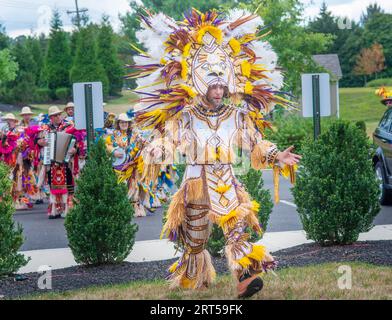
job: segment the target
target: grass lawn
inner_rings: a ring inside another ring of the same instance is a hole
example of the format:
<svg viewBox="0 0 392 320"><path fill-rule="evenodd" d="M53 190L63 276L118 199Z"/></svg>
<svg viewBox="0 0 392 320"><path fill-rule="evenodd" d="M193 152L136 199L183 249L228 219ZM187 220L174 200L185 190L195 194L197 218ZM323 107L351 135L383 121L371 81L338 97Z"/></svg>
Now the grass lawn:
<svg viewBox="0 0 392 320"><path fill-rule="evenodd" d="M301 299L392 299L392 267L384 267L361 263L330 263L313 266L286 268L276 272L277 276L270 273L264 277L265 288L252 298L257 300L278 299L292 300ZM236 286L231 276L220 276L212 287L206 290L194 291L177 289L169 290L168 285L164 280L145 282L135 282L126 284L92 288L59 294L55 293L38 295L24 298L41 300L52 299L58 300L67 299L102 299L109 300L129 299L133 300L144 299L168 299L173 300L190 299L194 300L221 299L229 300L236 298ZM340 265L350 265L352 272L352 288L343 290L338 287L338 279L343 275L337 271Z"/></svg>
<svg viewBox="0 0 392 320"><path fill-rule="evenodd" d="M369 137L373 133L386 109L384 105L380 103L381 98L375 95L375 88L340 88L340 113L341 119L347 120L358 121L362 120L366 122L367 130Z"/></svg>

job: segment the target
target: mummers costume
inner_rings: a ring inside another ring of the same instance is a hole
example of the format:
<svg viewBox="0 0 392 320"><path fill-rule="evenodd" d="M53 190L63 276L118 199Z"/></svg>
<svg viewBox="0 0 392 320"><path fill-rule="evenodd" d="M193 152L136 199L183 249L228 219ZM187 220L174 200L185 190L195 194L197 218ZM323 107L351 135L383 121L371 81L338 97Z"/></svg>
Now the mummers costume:
<svg viewBox="0 0 392 320"><path fill-rule="evenodd" d="M208 287L216 275L206 247L212 224L216 223L222 228L226 239L225 252L229 266L238 283L238 293L240 297L250 296L262 288L260 274L275 267L275 261L263 246L251 243L246 228L261 232L257 216L260 204L252 200L234 174L234 165L244 166L248 161L254 169L261 169L271 165L274 170L276 201L278 188L278 175L290 176L293 183L295 167L300 157L291 153L290 148L281 153L274 144L263 139L263 130L268 124L263 118L263 114L270 112L275 105L290 106L290 102L279 95L283 82L282 74L276 67L277 57L269 44L260 40L264 35L257 35L262 21L258 16L243 10L232 10L225 18L213 10L203 14L194 9L179 23L161 13L141 15L143 29L137 33L138 40L149 50L145 52L135 48L140 53L135 59L136 64L129 76L138 79L137 93L141 96L136 113L137 123L143 128L154 129L152 142L143 152L145 181L155 180L160 165L184 160L186 164L184 179L179 190L172 198L162 232L174 241L179 241L184 250L180 259L169 268L171 285L187 288L199 288ZM211 109L210 91L221 86L225 92L225 99Z"/></svg>

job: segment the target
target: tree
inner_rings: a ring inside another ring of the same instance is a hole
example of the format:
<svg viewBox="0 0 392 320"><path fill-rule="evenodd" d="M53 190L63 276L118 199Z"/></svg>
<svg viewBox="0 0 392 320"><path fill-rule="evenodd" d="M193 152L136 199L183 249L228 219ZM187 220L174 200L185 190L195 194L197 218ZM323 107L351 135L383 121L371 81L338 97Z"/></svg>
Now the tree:
<svg viewBox="0 0 392 320"><path fill-rule="evenodd" d="M117 183L117 176L112 167L110 156L107 152L104 141L100 139L97 144L92 145L89 153L89 157L78 181L75 196L74 206L66 217L65 224L70 247L73 253L76 262L91 265L114 263L122 262L128 255L132 249L138 227L132 221L134 214L133 207L129 201L127 195L128 191L126 185Z"/></svg>
<svg viewBox="0 0 392 320"><path fill-rule="evenodd" d="M251 0L243 0L239 1L233 0L184 0L180 1L174 0L144 0L143 3L145 7L156 12L162 12L166 14L176 20L180 20L184 19L184 13L189 12L193 7L203 12L213 9L222 10L222 9L226 10L230 8L238 7L239 5L250 4L254 2Z"/></svg>
<svg viewBox="0 0 392 320"><path fill-rule="evenodd" d="M364 45L363 42L363 29L357 23L353 22L350 30L346 30L350 33L347 38L343 44L339 47L338 54L342 69L343 77L340 82L342 86L351 87L355 87L362 86L362 77L355 75L353 71L353 67L356 63L356 59L358 54L362 49Z"/></svg>
<svg viewBox="0 0 392 320"><path fill-rule="evenodd" d="M385 59L382 46L376 43L371 47L362 49L361 53L358 55L356 64L354 68L354 73L357 75L364 75L365 86L367 81L367 76L370 76L379 72L385 69Z"/></svg>
<svg viewBox="0 0 392 320"><path fill-rule="evenodd" d="M9 47L10 40L8 36L6 35L5 28L0 24L0 50L2 50Z"/></svg>
<svg viewBox="0 0 392 320"><path fill-rule="evenodd" d="M272 34L265 39L270 42L272 46L276 51L278 56L278 63L285 71L285 81L287 85L286 89L297 95L300 93L301 77L301 73L321 71L320 67L318 67L312 59L312 55L323 51L331 45L333 36L324 34L311 32L302 26L303 22L303 4L298 0L264 0L260 2L250 4L248 7L252 12L256 10L263 20L265 25L271 25Z"/></svg>
<svg viewBox="0 0 392 320"><path fill-rule="evenodd" d="M98 37L98 58L102 65L104 69L109 82L109 95L115 95L120 93L122 88L124 72L123 71L122 65L118 57L117 50L114 44L114 33L107 16L103 17Z"/></svg>
<svg viewBox="0 0 392 320"><path fill-rule="evenodd" d="M88 27L80 29L78 37L76 53L70 75L71 82L86 82L101 81L103 85L103 90L105 96L109 93L109 81L105 71L97 55L97 50L96 37L95 37L93 28L91 25Z"/></svg>
<svg viewBox="0 0 392 320"><path fill-rule="evenodd" d="M380 191L377 180L373 170L371 145L365 132L354 124L337 120L328 130L321 134L316 141L309 140L303 149L303 156L301 162L301 167L298 171L296 183L292 190L299 215L308 238L314 240L322 245L339 244L349 244L356 241L360 233L369 231L372 227L372 222L380 210L379 197Z"/></svg>
<svg viewBox="0 0 392 320"><path fill-rule="evenodd" d="M392 43L390 40L390 34L385 30L391 30L392 26L392 14L380 13L375 13L368 19L364 27L362 39L363 44L362 48L370 48L374 43L378 43L382 45L384 54L386 59L384 63L388 66L392 66ZM382 72L382 77L392 77L392 68L389 68Z"/></svg>
<svg viewBox="0 0 392 320"><path fill-rule="evenodd" d="M328 8L325 2L323 2L318 16L312 21L308 24L309 29L313 32L322 33L326 33L335 34L336 30L337 30L336 19L328 9Z"/></svg>
<svg viewBox="0 0 392 320"><path fill-rule="evenodd" d="M0 86L5 83L11 81L13 81L16 77L18 70L18 66L17 62L15 62L13 56L12 58L10 51L7 49L5 49L0 51Z"/></svg>
<svg viewBox="0 0 392 320"><path fill-rule="evenodd" d="M69 72L71 65L71 60L69 44L68 42L66 33L62 29L62 23L59 11L55 11L51 23L51 29L50 33L47 53L45 61L45 77L47 85L52 90L62 87L70 87Z"/></svg>
<svg viewBox="0 0 392 320"><path fill-rule="evenodd" d="M384 12L384 10L375 2L374 4L370 4L366 9L366 12L362 13L360 20L361 25L363 26L377 14L385 13Z"/></svg>
<svg viewBox="0 0 392 320"><path fill-rule="evenodd" d="M0 238L0 277L12 274L28 263L29 259L27 260L23 255L18 252L23 242L23 229L19 223L15 228L15 223L13 218L14 208L13 199L11 194L12 182L9 178L11 169L0 161Z"/></svg>
<svg viewBox="0 0 392 320"><path fill-rule="evenodd" d="M34 60L34 65L32 65L33 70L31 71L34 73L35 79L35 84L40 87L43 83L43 78L42 80L43 75L44 59L44 54L43 49L41 45L40 39L38 38L29 37L26 41L27 50L30 52Z"/></svg>
<svg viewBox="0 0 392 320"><path fill-rule="evenodd" d="M27 46L27 41L26 37L22 36L17 38L16 38L11 50L11 54L15 57L15 61L18 63L19 69L16 77L14 81L8 83L6 87L6 91L8 91L6 102L21 104L31 103L34 99L36 87L35 77L34 70L36 70L36 63L32 54L29 50Z"/></svg>

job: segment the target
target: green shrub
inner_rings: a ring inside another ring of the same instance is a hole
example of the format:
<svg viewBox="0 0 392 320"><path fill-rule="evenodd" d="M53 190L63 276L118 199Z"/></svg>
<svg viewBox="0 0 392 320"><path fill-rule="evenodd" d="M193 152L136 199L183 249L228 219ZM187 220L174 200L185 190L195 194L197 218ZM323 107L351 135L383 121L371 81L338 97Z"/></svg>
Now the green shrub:
<svg viewBox="0 0 392 320"><path fill-rule="evenodd" d="M11 194L12 182L10 178L10 168L4 164L0 162L0 277L12 274L27 264L30 259L26 259L22 254L18 253L18 251L24 242L22 226L18 224L15 229L15 224L13 218L14 209L13 200Z"/></svg>
<svg viewBox="0 0 392 320"><path fill-rule="evenodd" d="M303 147L303 156L297 177L297 181L293 189L293 194L303 226L308 238L314 240L322 245L335 244L348 244L356 241L360 233L370 230L373 220L380 210L379 199L379 186L372 167L370 143L365 133L353 124L347 122L339 121L331 125L329 130L321 134L317 141L308 141Z"/></svg>
<svg viewBox="0 0 392 320"><path fill-rule="evenodd" d="M89 157L77 183L77 188L75 193L74 206L66 217L65 224L70 246L76 262L91 265L122 262L128 255L132 249L138 227L132 221L134 214L134 210L127 197L127 188L125 184L118 184L116 175L112 168L111 161L105 147L104 141L100 139L96 145L92 145L89 151Z"/></svg>
<svg viewBox="0 0 392 320"><path fill-rule="evenodd" d="M264 231L266 230L269 218L272 211L273 205L270 194L269 190L264 189L264 182L262 176L262 172L252 169L251 169L244 175L239 177L239 180L244 184L245 188L249 193L252 200L256 200L260 205L260 209L258 215L260 225ZM207 246L210 253L214 256L218 256L220 255L225 244L225 240L224 235L222 229L218 226L214 224ZM258 240L262 237L249 228L245 231L251 234L250 241L254 242Z"/></svg>
<svg viewBox="0 0 392 320"><path fill-rule="evenodd" d="M62 88L58 88L55 90L55 94L58 100L65 102L68 101L71 95L71 92L69 88L64 87Z"/></svg>
<svg viewBox="0 0 392 320"><path fill-rule="evenodd" d="M392 86L392 78L380 78L382 79L377 79L370 81L366 84L366 87L372 87L376 88L384 86Z"/></svg>
<svg viewBox="0 0 392 320"><path fill-rule="evenodd" d="M35 92L35 96L34 101L37 103L45 103L49 101L50 101L51 91L49 88L38 88Z"/></svg>
<svg viewBox="0 0 392 320"><path fill-rule="evenodd" d="M355 124L357 127L358 128L364 132L366 135L367 130L366 123L365 121L357 121Z"/></svg>

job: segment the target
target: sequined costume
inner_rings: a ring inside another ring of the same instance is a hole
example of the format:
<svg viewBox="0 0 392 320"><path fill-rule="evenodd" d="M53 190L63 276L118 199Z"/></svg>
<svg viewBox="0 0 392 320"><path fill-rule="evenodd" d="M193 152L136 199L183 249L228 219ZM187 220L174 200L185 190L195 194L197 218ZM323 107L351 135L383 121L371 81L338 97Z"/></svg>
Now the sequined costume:
<svg viewBox="0 0 392 320"><path fill-rule="evenodd" d="M262 22L260 18L244 10L233 10L225 17L213 10L204 14L194 9L179 23L161 13L142 15L142 28L136 35L148 51L144 52L137 48L139 55L134 57L136 65L131 67L129 77L136 78L139 87L135 90L141 97L135 110L137 123L141 128L154 130L151 142L143 151L145 181L154 180L161 165L182 162L186 164L184 177L180 188L171 200L162 232L174 241L179 241L184 250L179 260L169 268L170 274L168 278L174 287L199 288L209 286L216 276L206 247L213 223L219 224L226 238L225 253L231 271L238 281L247 273L257 275L275 267L275 262L264 246L249 242L248 226L261 234L257 213L261 204L251 200L243 185L235 178L235 167L245 170L250 164L254 169L273 168L276 201L278 197L278 176L281 174L294 180L295 167L276 162L279 149L263 137L264 128L270 125L262 118L278 104L287 107L292 107L290 101L284 98L282 93L283 77L276 65L277 57L269 44L259 40L266 34L256 35ZM207 93L215 84L225 88L226 94L224 101L214 109L208 108Z"/></svg>

